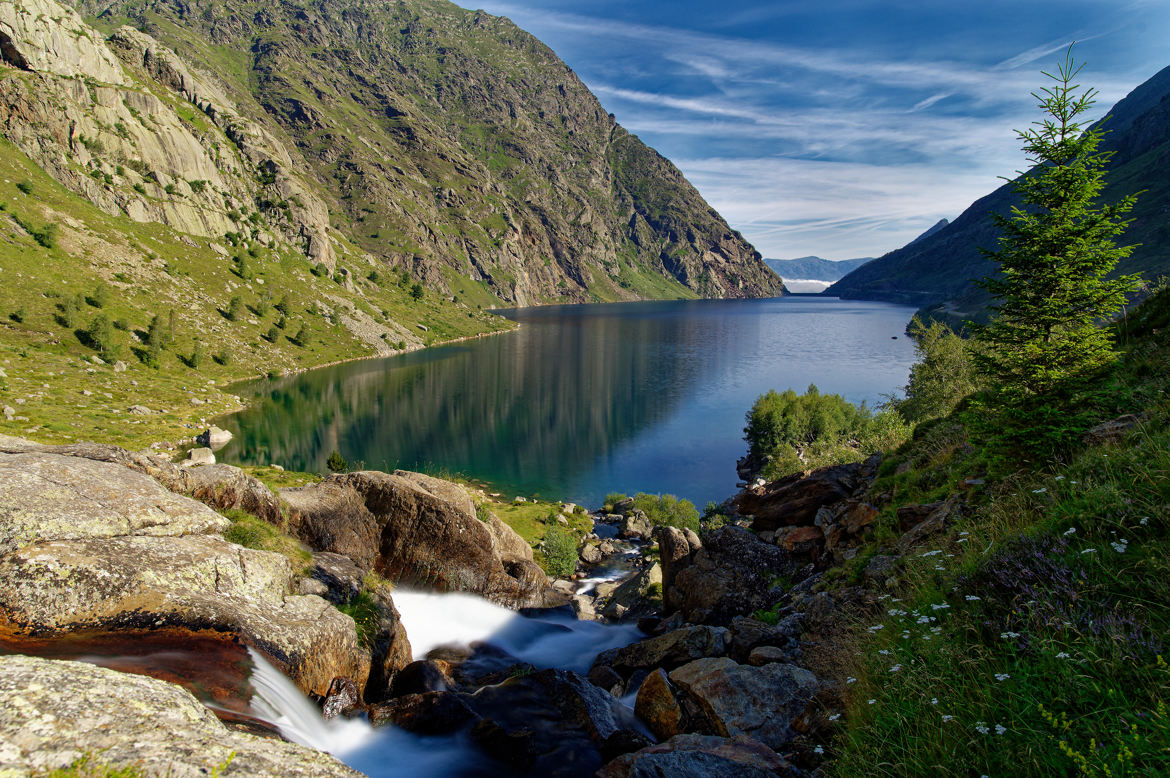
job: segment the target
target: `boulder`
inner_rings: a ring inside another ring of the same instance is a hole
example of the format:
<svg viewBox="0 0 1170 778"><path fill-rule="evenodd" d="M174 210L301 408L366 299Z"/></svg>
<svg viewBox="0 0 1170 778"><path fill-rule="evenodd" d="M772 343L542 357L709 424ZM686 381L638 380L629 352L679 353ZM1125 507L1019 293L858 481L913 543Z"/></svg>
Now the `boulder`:
<svg viewBox="0 0 1170 778"><path fill-rule="evenodd" d="M747 735L778 751L793 739L792 721L804 712L818 687L817 678L810 672L794 665L777 663L756 667L739 664L728 658L705 658L689 663L669 673L669 680L687 701L694 704L697 716L701 717L708 732L724 737Z"/></svg>
<svg viewBox="0 0 1170 778"><path fill-rule="evenodd" d="M214 465L216 461L215 455L211 449L206 447L197 447L189 450L186 458L182 464L192 466L205 466Z"/></svg>
<svg viewBox="0 0 1170 778"><path fill-rule="evenodd" d="M625 646L604 651L597 656L593 666L604 665L627 677L635 670L657 668L673 669L698 658L724 656L730 643L731 633L727 628L696 625L681 628Z"/></svg>
<svg viewBox="0 0 1170 778"><path fill-rule="evenodd" d="M666 611L678 610L686 622L726 625L736 616L745 615L770 606L780 594L776 589L778 578L795 576L799 571L799 563L780 548L763 542L753 533L735 526L726 526L706 534L703 544L699 549L667 566L667 553L663 553L664 587L668 579L668 569L675 569L673 583L664 593Z"/></svg>
<svg viewBox="0 0 1170 778"><path fill-rule="evenodd" d="M624 538L649 539L654 535L654 525L645 513L638 509L634 509L624 515L619 532L619 536Z"/></svg>
<svg viewBox="0 0 1170 778"><path fill-rule="evenodd" d="M335 605L348 603L363 590L364 573L349 557L329 552L317 552L312 555L312 562L308 572L308 576L322 583L326 588L326 592L323 596Z"/></svg>
<svg viewBox="0 0 1170 778"><path fill-rule="evenodd" d="M230 524L227 519L199 503L173 494L148 476L109 463L34 451L27 453L0 453L0 554L16 550L35 541L72 540L126 536L177 536L224 531Z"/></svg>
<svg viewBox="0 0 1170 778"><path fill-rule="evenodd" d="M674 583L677 573L688 566L691 562L695 553L701 548L701 542L693 532L689 534L677 528L668 526L660 526L656 532L659 548L660 563L662 568L662 580L665 610L677 610L680 604L673 595Z"/></svg>
<svg viewBox="0 0 1170 778"><path fill-rule="evenodd" d="M534 776L591 776L604 764L619 755L649 745L649 739L638 733L638 725L631 713L614 698L571 671L549 669L516 676L463 697L464 701L481 718L472 728L472 739L494 757L508 764L516 774Z"/></svg>
<svg viewBox="0 0 1170 778"><path fill-rule="evenodd" d="M266 485L237 467L224 464L215 464L213 455L210 465L194 468L183 468L182 475L175 479L174 489L218 510L239 509L263 519L275 525L280 525L282 521L282 509L279 499Z"/></svg>
<svg viewBox="0 0 1170 778"><path fill-rule="evenodd" d="M398 673L413 662L413 653L405 627L392 600L390 587L383 585L369 593L377 615L372 625L369 648L371 653L371 666L364 697L369 702L379 701L388 697Z"/></svg>
<svg viewBox="0 0 1170 778"><path fill-rule="evenodd" d="M414 661L403 667L395 676L391 691L393 697L414 694L422 694L428 692L449 690L453 682L448 663L427 659Z"/></svg>
<svg viewBox="0 0 1170 778"><path fill-rule="evenodd" d="M231 432L213 425L196 436L196 440L200 445L212 448L217 449L222 447L232 440L233 436Z"/></svg>
<svg viewBox="0 0 1170 778"><path fill-rule="evenodd" d="M1082 439L1086 446L1120 445L1131 430L1137 426L1141 420L1139 416L1132 414L1125 414L1115 419L1109 420L1096 425L1083 434Z"/></svg>
<svg viewBox="0 0 1170 778"><path fill-rule="evenodd" d="M290 562L280 554L243 548L206 534L178 537L125 536L46 541L27 545L0 558L0 613L12 627L38 634L93 628L179 626L230 631L274 660L304 691L325 695L334 676L348 676L364 683L369 672L369 654L359 645L353 621L319 597L292 595Z"/></svg>
<svg viewBox="0 0 1170 778"><path fill-rule="evenodd" d="M813 525L817 512L820 508L850 497L868 484L876 470L876 458L863 462L819 468L808 473L800 473L742 491L731 500L732 508L740 515L755 517L751 528L757 532L777 529L782 526L802 526Z"/></svg>
<svg viewBox="0 0 1170 778"><path fill-rule="evenodd" d="M603 555L597 544L589 543L585 543L581 548L579 554L580 560L587 564L595 565L602 560Z"/></svg>
<svg viewBox="0 0 1170 778"><path fill-rule="evenodd" d="M94 754L98 762L116 766L136 766L143 774L193 778L210 774L230 762L229 774L359 778L359 774L329 754L278 739L260 737L226 728L206 707L181 687L153 678L123 673L85 663L12 655L0 659L0 729L0 773L7 775L41 774L66 767L86 754Z"/></svg>
<svg viewBox="0 0 1170 778"><path fill-rule="evenodd" d="M624 581L613 590L601 611L604 617L614 620L635 620L655 614L661 609L662 582L663 580L661 564L655 562Z"/></svg>
<svg viewBox="0 0 1170 778"><path fill-rule="evenodd" d="M960 495L953 495L946 500L939 504L923 519L904 533L898 540L896 544L898 551L903 554L924 541L930 536L942 531L945 527L955 522L963 513L966 507L964 500Z"/></svg>
<svg viewBox="0 0 1170 778"><path fill-rule="evenodd" d="M339 715L352 713L361 705L361 699L359 689L352 679L341 677L335 677L331 683L323 706L322 715L326 720L334 718Z"/></svg>
<svg viewBox="0 0 1170 778"><path fill-rule="evenodd" d="M547 578L531 560L531 551L510 528L486 524L477 518L474 503L460 486L427 476L398 470L392 474L365 471L334 475L317 484L281 490L281 497L290 505L289 529L312 548L347 555L361 570L373 570L390 580L446 591L469 591L511 608L544 604ZM527 550L527 558L518 548L522 544Z"/></svg>
<svg viewBox="0 0 1170 778"><path fill-rule="evenodd" d="M758 741L745 736L726 738L693 734L679 734L666 741L617 758L598 771L597 778L729 778L795 778L803 773L793 767L781 756Z"/></svg>
<svg viewBox="0 0 1170 778"><path fill-rule="evenodd" d="M369 712L370 721L375 726L391 724L412 733L423 735L437 735L455 732L478 718L465 701L463 696L455 693L439 691L404 695L370 707Z"/></svg>
<svg viewBox="0 0 1170 778"><path fill-rule="evenodd" d="M685 715L678 701L665 671L660 668L652 672L644 679L637 692L634 709L635 714L659 740L665 740L685 731Z"/></svg>

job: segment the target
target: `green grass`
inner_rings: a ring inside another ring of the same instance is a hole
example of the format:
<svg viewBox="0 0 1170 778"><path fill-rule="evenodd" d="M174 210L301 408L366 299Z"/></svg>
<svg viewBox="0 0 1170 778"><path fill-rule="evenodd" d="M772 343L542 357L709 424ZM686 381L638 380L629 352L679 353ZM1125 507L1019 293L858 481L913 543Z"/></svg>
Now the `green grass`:
<svg viewBox="0 0 1170 778"><path fill-rule="evenodd" d="M253 515L238 509L227 509L221 513L232 521L231 526L222 534L225 540L247 548L280 553L290 560L293 571L299 574L304 571L312 561L311 553L297 540L277 527Z"/></svg>

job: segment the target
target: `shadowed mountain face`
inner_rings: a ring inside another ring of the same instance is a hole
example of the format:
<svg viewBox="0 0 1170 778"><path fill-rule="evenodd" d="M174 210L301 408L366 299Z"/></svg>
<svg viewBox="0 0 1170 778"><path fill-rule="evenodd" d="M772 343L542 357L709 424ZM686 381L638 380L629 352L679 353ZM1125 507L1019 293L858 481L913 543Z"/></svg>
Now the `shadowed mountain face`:
<svg viewBox="0 0 1170 778"><path fill-rule="evenodd" d="M985 318L991 298L973 283L995 272L995 266L980 250L996 248L999 234L988 215L992 213L1008 214L1017 200L1007 184L976 202L946 227L858 268L832 286L828 292L846 298L879 300L921 306L925 313L957 323ZM1141 273L1149 280L1170 271L1170 222L1164 217L1170 201L1170 70L1166 68L1137 88L1114 107L1101 126L1109 131L1100 148L1113 152L1102 200L1111 203L1132 192L1142 192L1132 214L1133 222L1121 239L1122 245L1139 244L1131 257L1118 265L1116 273Z"/></svg>
<svg viewBox="0 0 1170 778"><path fill-rule="evenodd" d="M165 113L177 99L183 127L214 151L207 160L191 154L191 170L157 170L172 179L205 182L191 197L206 195L214 218L202 220L136 195L116 177L95 198L107 212L133 211L209 237L242 229L231 223L254 209L276 232L331 267L347 249L408 272L431 287L522 304L652 297L746 297L778 295L781 284L753 248L716 213L672 164L620 127L567 66L548 47L507 20L435 0L317 0L306 2L78 0L75 4L101 32L89 31L95 42L113 34L133 90L159 93L166 104L149 108ZM30 126L10 132L18 146L36 131L33 111L13 110L10 119ZM159 152L151 168L175 162L175 155ZM103 144L126 146L122 139L102 137L100 127L93 132ZM87 181L70 181L62 168L65 186L94 189ZM134 120L118 116L116 120L134 136ZM136 149L124 148L126 159L108 160L126 166ZM234 160L237 148L245 152L246 164Z"/></svg>

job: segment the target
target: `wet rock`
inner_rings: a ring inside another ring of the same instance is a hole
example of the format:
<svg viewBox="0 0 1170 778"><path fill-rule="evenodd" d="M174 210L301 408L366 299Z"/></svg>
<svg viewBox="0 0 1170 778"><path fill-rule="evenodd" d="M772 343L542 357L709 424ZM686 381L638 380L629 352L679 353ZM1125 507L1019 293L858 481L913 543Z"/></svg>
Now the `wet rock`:
<svg viewBox="0 0 1170 778"><path fill-rule="evenodd" d="M390 587L382 585L366 592L377 615L372 626L369 648L371 655L371 667L368 681L365 688L365 699L370 702L385 699L390 693L398 673L413 662L413 653L405 627L402 623L400 614L393 603Z"/></svg>
<svg viewBox="0 0 1170 778"><path fill-rule="evenodd" d="M215 449L223 446L230 442L233 437L232 433L213 425L196 436L196 441L201 445Z"/></svg>
<svg viewBox="0 0 1170 778"><path fill-rule="evenodd" d="M410 583L443 591L470 591L511 608L544 604L548 579L532 561L519 554L515 531L505 528L491 528L477 518L474 503L460 486L428 476L401 471L391 474L369 471L332 476L315 485L281 490L281 495L290 505L290 526L296 535L313 548L346 555L364 570L374 570L391 581Z"/></svg>
<svg viewBox="0 0 1170 778"><path fill-rule="evenodd" d="M243 775L274 775L296 777L339 776L358 778L359 774L324 752L276 739L264 738L226 728L214 715L188 692L175 685L149 677L123 673L85 663L11 655L0 658L0 727L0 773L18 775L64 768L86 753L100 754L100 761L115 766L134 765L146 775L168 775L180 778L203 776L230 760L230 770Z"/></svg>
<svg viewBox="0 0 1170 778"><path fill-rule="evenodd" d="M639 687L634 708L635 714L659 740L665 740L685 730L685 715L678 701L665 671L660 668L648 674Z"/></svg>
<svg viewBox="0 0 1170 778"><path fill-rule="evenodd" d="M649 744L649 740L637 732L638 724L619 702L578 675L567 670L542 670L508 679L497 685L485 687L464 698L468 705L481 719L472 728L472 738L492 756L508 764L517 774L535 776L590 776L604 764L622 752L635 750Z"/></svg>
<svg viewBox="0 0 1170 778"><path fill-rule="evenodd" d="M581 548L579 555L580 559L587 564L595 565L603 560L603 555L598 545L590 543L586 543Z"/></svg>
<svg viewBox="0 0 1170 778"><path fill-rule="evenodd" d="M741 665L728 658L708 658L694 661L671 672L668 679L688 699L695 704L709 731L724 737L747 735L774 749L780 749L795 736L791 724L806 708L817 688L817 679L811 672L791 664L769 664L759 667Z"/></svg>
<svg viewBox="0 0 1170 778"><path fill-rule="evenodd" d="M359 707L361 701L359 689L352 679L341 677L335 677L330 684L323 707L323 716L326 720L334 718L339 715L351 713Z"/></svg>
<svg viewBox="0 0 1170 778"><path fill-rule="evenodd" d="M370 721L375 726L391 724L413 733L423 735L437 735L455 732L478 718L461 695L449 692L432 691L406 695L372 706L369 710Z"/></svg>
<svg viewBox="0 0 1170 778"><path fill-rule="evenodd" d="M414 661L403 667L396 675L392 687L392 696L396 697L406 695L448 690L453 683L447 663L434 660L427 659Z"/></svg>
<svg viewBox="0 0 1170 778"><path fill-rule="evenodd" d="M588 675L588 680L596 686L616 696L620 696L625 687L625 680L614 669L603 664L594 664L591 668Z"/></svg>
<svg viewBox="0 0 1170 778"><path fill-rule="evenodd" d="M758 741L745 736L730 738L692 734L680 734L667 741L617 758L597 773L597 778L729 778L794 778L802 774L778 754Z"/></svg>
<svg viewBox="0 0 1170 778"><path fill-rule="evenodd" d="M212 535L191 535L180 537L151 537L131 536L38 542L0 557L0 613L12 626L38 635L86 628L114 628L163 625L218 629L235 634L270 657L303 691L324 694L334 676L349 676L364 684L369 671L369 654L359 646L353 622L319 597L292 595L290 562L280 554L243 548Z"/></svg>
<svg viewBox="0 0 1170 778"><path fill-rule="evenodd" d="M602 609L602 615L613 620L627 620L640 619L656 613L661 609L662 580L662 567L655 562L624 581L614 589Z"/></svg>

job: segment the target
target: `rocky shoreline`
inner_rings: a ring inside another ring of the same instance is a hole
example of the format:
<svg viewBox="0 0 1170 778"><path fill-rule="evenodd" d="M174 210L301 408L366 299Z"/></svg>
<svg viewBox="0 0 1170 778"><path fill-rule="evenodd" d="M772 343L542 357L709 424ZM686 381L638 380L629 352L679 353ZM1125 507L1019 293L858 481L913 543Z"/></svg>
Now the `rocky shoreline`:
<svg viewBox="0 0 1170 778"><path fill-rule="evenodd" d="M258 651L331 715L366 715L371 723L425 735L461 733L516 775L804 775L819 764L817 745L827 738L843 708L844 683L834 677L833 653L846 621L872 609L897 559L874 556L865 567L863 584L826 590L824 570L851 557L877 512L867 493L877 461L825 469L748 489L729 501L731 523L702 532L653 525L629 504L599 520L581 547L577 581L548 581L527 543L456 484L416 473L359 471L276 492L232 466L175 464L161 456L96 444L50 446L0 436L0 607L9 655L0 657L0 684L28 692L2 713L0 767L16 774L65 765L96 748L113 761L129 759L195 775L235 751L234 768L253 774L354 774L329 756L241 731L255 728L227 714L227 729L186 691L167 684L73 662L21 657L21 647L86 632L140 634L167 629L187 630ZM394 600L394 584L473 594L528 614L572 611L577 618L636 623L646 638L599 654L586 674L564 669L540 669L486 642L466 649L437 649L416 661ZM157 704L188 721L193 733L157 738L136 750L142 724L129 717L101 731L80 723L86 695L31 693L79 686L96 689L108 700L135 699L146 720ZM282 529L313 552L304 558L239 546L224 538L232 522L218 511L241 511ZM946 524L962 504L956 501L904 509L906 547ZM49 747L50 738L69 732L70 748ZM31 726L37 737L16 737Z"/></svg>

